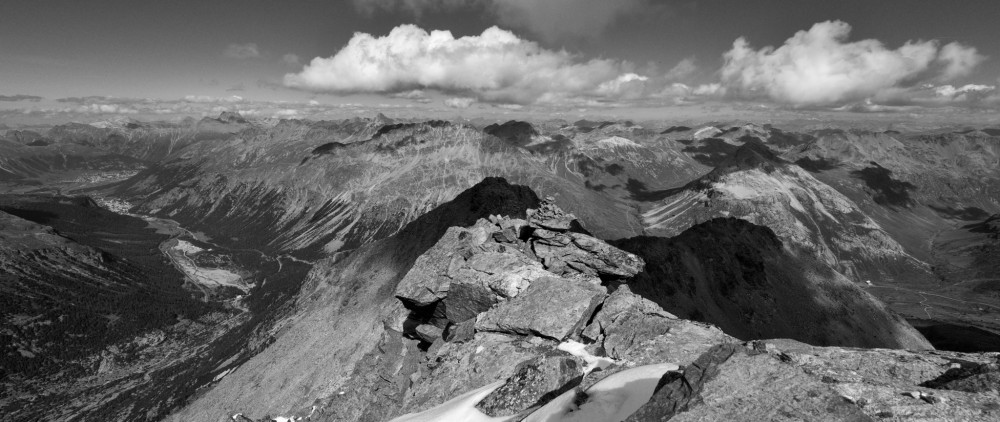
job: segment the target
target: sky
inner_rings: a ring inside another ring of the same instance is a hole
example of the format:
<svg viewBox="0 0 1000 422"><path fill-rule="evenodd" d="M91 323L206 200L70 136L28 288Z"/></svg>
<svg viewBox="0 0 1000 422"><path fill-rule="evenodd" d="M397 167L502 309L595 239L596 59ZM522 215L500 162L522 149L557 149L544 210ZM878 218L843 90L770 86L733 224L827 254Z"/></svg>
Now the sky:
<svg viewBox="0 0 1000 422"><path fill-rule="evenodd" d="M641 110L648 114L760 109L794 112L995 114L1000 105L1000 31L995 21L1000 15L1000 2L993 0L936 1L924 0L761 0L286 0L172 0L168 2L108 0L9 0L0 7L0 120L14 116L81 117L209 115L227 109L264 117L311 117L387 110L405 114L438 113L563 115L568 112L619 115Z"/></svg>

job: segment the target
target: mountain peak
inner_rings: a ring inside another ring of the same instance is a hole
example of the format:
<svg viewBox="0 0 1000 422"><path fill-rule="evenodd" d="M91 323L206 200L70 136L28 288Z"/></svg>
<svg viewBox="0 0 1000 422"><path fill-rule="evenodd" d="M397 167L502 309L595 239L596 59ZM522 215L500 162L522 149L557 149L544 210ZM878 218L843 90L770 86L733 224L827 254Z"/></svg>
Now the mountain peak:
<svg viewBox="0 0 1000 422"><path fill-rule="evenodd" d="M239 112L225 111L219 114L219 117L216 119L224 123L249 123Z"/></svg>
<svg viewBox="0 0 1000 422"><path fill-rule="evenodd" d="M532 140L532 138L539 135L539 131L530 123L522 121L511 120L501 124L492 124L482 129L486 133L492 135L516 146L523 146L529 144Z"/></svg>
<svg viewBox="0 0 1000 422"><path fill-rule="evenodd" d="M734 153L713 170L710 174L719 175L745 170L754 169L761 169L769 173L779 166L786 162L776 155L771 149L758 139L752 138L736 149Z"/></svg>

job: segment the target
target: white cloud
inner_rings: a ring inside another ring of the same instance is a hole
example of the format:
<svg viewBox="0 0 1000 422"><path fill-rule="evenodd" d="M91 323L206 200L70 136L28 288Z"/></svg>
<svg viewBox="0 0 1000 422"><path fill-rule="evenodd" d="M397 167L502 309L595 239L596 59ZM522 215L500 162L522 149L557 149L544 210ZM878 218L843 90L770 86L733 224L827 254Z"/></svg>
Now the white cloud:
<svg viewBox="0 0 1000 422"><path fill-rule="evenodd" d="M664 75L665 79L669 81L678 81L687 78L696 72L698 69L694 58L685 58L679 62Z"/></svg>
<svg viewBox="0 0 1000 422"><path fill-rule="evenodd" d="M614 79L601 83L596 90L597 94L604 97L636 99L644 96L646 89L646 84L650 78L634 73L625 73Z"/></svg>
<svg viewBox="0 0 1000 422"><path fill-rule="evenodd" d="M927 81L946 81L968 74L983 58L973 48L954 43L942 47L935 41L911 41L894 50L888 49L880 42L873 39L849 42L850 25L840 21L828 21L815 24L809 31L800 31L778 48L770 47L754 50L744 37L735 41L732 49L724 54L725 64L721 71L723 83L730 93L747 97L765 96L777 101L798 105L830 105L869 98L890 90L903 88Z"/></svg>
<svg viewBox="0 0 1000 422"><path fill-rule="evenodd" d="M315 58L298 73L285 75L284 83L290 87L315 91L397 93L417 89L433 89L476 97L481 100L511 103L528 103L544 98L557 98L605 94L597 92L598 86L627 74L631 64L605 59L581 60L570 53L544 49L534 42L519 38L511 32L494 27L486 29L481 35L456 38L448 31L426 31L414 25L400 25L385 36L379 37L357 32L345 47L330 58Z"/></svg>
<svg viewBox="0 0 1000 422"><path fill-rule="evenodd" d="M404 99L417 100L421 100L426 99L426 95L424 91L417 89L413 89L415 90L406 91L392 94L392 97Z"/></svg>
<svg viewBox="0 0 1000 422"><path fill-rule="evenodd" d="M227 97L216 97L201 95L188 95L182 98L185 102L200 103L232 103L243 102L245 98L235 95Z"/></svg>
<svg viewBox="0 0 1000 422"><path fill-rule="evenodd" d="M461 109L468 108L476 101L474 98L455 97L453 98L444 99L443 103L448 107L453 108L457 108Z"/></svg>
<svg viewBox="0 0 1000 422"><path fill-rule="evenodd" d="M959 87L948 85L940 86L933 88L936 95L944 97L953 97L975 93L987 94L996 90L997 86L987 85L969 84Z"/></svg>
<svg viewBox="0 0 1000 422"><path fill-rule="evenodd" d="M236 59L254 59L262 57L257 45L255 43L237 44L234 43L227 46L223 53L225 57Z"/></svg>
<svg viewBox="0 0 1000 422"><path fill-rule="evenodd" d="M946 65L941 76L942 80L953 80L957 78L967 76L977 66L985 60L985 57L979 54L975 48L967 47L957 43L953 42L942 47L939 53L938 60Z"/></svg>
<svg viewBox="0 0 1000 422"><path fill-rule="evenodd" d="M721 96L726 94L726 88L719 83L713 83L709 84L703 84L698 86L692 90L692 94L699 96Z"/></svg>
<svg viewBox="0 0 1000 422"><path fill-rule="evenodd" d="M427 11L450 10L473 7L487 10L496 16L497 21L505 26L528 30L548 41L553 42L581 38L594 38L601 35L606 29L620 19L644 11L648 11L651 6L649 0L353 0L356 9L363 13L372 14L377 11L404 11L412 14L419 19Z"/></svg>

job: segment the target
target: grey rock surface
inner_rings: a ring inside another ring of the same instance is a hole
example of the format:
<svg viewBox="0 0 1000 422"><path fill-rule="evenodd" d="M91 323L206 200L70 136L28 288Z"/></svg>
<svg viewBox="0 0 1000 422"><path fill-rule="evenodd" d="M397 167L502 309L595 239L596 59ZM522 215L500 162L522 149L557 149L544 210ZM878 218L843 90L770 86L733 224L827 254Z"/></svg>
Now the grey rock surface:
<svg viewBox="0 0 1000 422"><path fill-rule="evenodd" d="M645 264L641 258L617 248L591 236L578 233L560 233L544 229L536 229L532 234L532 247L535 254L543 263L548 270L557 274L568 276L578 274L591 277L606 276L625 278L633 276L641 271Z"/></svg>
<svg viewBox="0 0 1000 422"><path fill-rule="evenodd" d="M512 375L498 388L476 405L477 409L492 417L517 415L531 408L538 407L579 384L583 375L583 366L578 359L562 351L556 351L530 359L519 364Z"/></svg>
<svg viewBox="0 0 1000 422"><path fill-rule="evenodd" d="M481 315L477 321L476 326L477 331L489 331L523 335L533 334L560 340L567 338L583 326L606 295L606 289L592 284L555 277L544 277L534 281L525 292L512 300L496 307Z"/></svg>

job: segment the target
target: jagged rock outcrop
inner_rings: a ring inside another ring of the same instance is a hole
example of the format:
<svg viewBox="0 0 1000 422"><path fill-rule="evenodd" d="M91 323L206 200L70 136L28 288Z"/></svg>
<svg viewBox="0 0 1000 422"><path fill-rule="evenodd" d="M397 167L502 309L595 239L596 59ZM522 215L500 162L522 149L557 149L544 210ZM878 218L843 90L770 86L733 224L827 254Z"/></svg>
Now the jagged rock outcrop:
<svg viewBox="0 0 1000 422"><path fill-rule="evenodd" d="M476 329L480 331L491 331L525 335L537 335L559 340L565 339L579 331L596 308L603 300L607 293L603 287L584 282L555 277L542 277L531 282L530 286L520 295L508 302L487 311L477 320Z"/></svg>
<svg viewBox="0 0 1000 422"><path fill-rule="evenodd" d="M348 420L377 421L449 420L449 415L492 415L532 421L566 413L597 422L602 414L622 421L638 410L638 420L678 420L801 419L868 420L912 404L904 393L918 391L916 400L926 405L957 403L973 406L962 414L972 420L988 420L984 393L936 392L919 384L942 377L956 360L984 365L996 361L997 355L962 355L953 353L813 347L787 340L740 342L713 325L682 319L644 295L643 274L663 275L663 255L671 262L669 249L653 248L634 256L595 238L568 229L552 230L531 222L536 210L511 217L495 215L490 207L490 215L466 219L460 227L436 228L438 237L425 237L406 259L396 257L418 226L347 259L339 269L328 272L340 278L334 314L318 296L310 301L340 328L317 327L328 341L314 342L315 330L277 341L279 346L309 339L328 362L348 360L353 370L332 372L328 393L292 414L320 421ZM713 260L740 262L741 278L734 279L753 289L768 285L768 271L778 271L781 262L768 255L782 250L773 235L739 247L721 228L740 228L747 238L761 230L730 221L695 232ZM556 275L554 260L545 260L536 252L551 233L585 241L586 249L577 240L556 245L587 256L626 256L624 260L607 259L609 271L580 272ZM377 256L397 272L383 275L371 266ZM909 410L925 416L944 415L953 408ZM366 293L347 302L339 295L356 289ZM444 222L449 212L443 211L428 221ZM823 300L835 302L849 296L833 295ZM226 379L254 375L237 371ZM760 249L761 256L745 253L748 248ZM739 285L722 286L739 292ZM366 322L380 317L372 328ZM691 256L679 262L697 262Z"/></svg>
<svg viewBox="0 0 1000 422"><path fill-rule="evenodd" d="M451 227L434 246L416 260L413 266L396 287L396 296L420 315L414 318L446 328L478 317L475 329L523 335L532 334L561 340L579 332L607 294L600 278L623 279L637 274L643 267L642 260L589 235L570 231L571 227L579 227L572 214L562 212L549 198L537 208L526 211L527 220L496 216L480 220L470 228Z"/></svg>
<svg viewBox="0 0 1000 422"><path fill-rule="evenodd" d="M550 401L557 396L577 386L585 374L583 366L578 359L564 351L553 351L518 364L513 374L505 380L503 384L477 404L475 408L492 417L516 415Z"/></svg>

